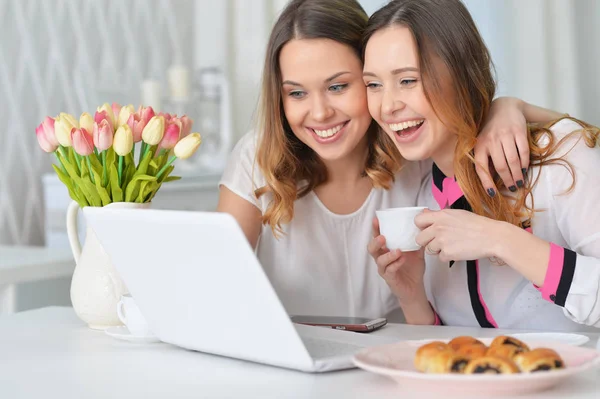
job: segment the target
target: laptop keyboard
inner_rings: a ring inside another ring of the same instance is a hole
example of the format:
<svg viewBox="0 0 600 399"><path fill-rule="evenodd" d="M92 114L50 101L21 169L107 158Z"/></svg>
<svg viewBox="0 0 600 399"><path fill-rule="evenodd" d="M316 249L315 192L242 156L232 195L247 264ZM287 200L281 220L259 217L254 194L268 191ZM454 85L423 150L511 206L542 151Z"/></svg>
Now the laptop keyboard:
<svg viewBox="0 0 600 399"><path fill-rule="evenodd" d="M363 348L363 346L320 339L303 337L303 341L310 355L314 358L323 358L339 356L350 355L354 354Z"/></svg>

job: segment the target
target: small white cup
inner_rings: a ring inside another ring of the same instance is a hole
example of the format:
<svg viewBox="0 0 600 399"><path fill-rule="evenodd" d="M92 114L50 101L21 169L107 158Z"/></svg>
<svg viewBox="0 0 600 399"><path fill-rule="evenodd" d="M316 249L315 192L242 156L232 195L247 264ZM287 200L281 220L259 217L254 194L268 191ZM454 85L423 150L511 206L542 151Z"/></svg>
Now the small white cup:
<svg viewBox="0 0 600 399"><path fill-rule="evenodd" d="M415 241L416 237L420 231L414 222L414 218L426 208L424 207L403 207L399 208L392 208L375 211L379 222L380 232L386 239L386 247L391 250L395 249L399 249L404 252L415 251L421 248Z"/></svg>
<svg viewBox="0 0 600 399"><path fill-rule="evenodd" d="M153 335L146 320L140 311L134 299L128 294L122 296L117 305L117 314L119 318L127 327L130 333L134 336L138 336L142 337L153 336Z"/></svg>

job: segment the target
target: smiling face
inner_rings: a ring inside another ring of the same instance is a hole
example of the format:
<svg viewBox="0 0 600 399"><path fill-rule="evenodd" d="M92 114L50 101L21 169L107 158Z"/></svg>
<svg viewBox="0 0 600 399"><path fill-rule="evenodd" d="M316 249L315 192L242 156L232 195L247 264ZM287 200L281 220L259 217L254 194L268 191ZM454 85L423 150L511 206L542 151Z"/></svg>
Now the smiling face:
<svg viewBox="0 0 600 399"><path fill-rule="evenodd" d="M409 160L421 160L432 158L437 162L452 156L456 141L456 137L450 133L435 113L425 94L419 62L419 54L413 35L409 29L399 24L375 32L368 41L365 51L364 82L367 87L369 110L372 116L383 129L394 141L402 156Z"/></svg>
<svg viewBox="0 0 600 399"><path fill-rule="evenodd" d="M296 39L288 42L281 50L279 59L282 82L282 99L285 116L289 125L295 136L313 150L325 161L340 160L366 150L366 133L372 121L367 106L366 92L362 80L362 63L352 48L329 39Z"/></svg>

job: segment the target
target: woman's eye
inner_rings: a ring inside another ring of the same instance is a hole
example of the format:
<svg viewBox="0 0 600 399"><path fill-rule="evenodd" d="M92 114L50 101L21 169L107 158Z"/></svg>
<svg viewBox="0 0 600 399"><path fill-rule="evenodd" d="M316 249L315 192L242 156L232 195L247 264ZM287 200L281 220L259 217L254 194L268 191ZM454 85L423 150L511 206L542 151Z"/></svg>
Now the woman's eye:
<svg viewBox="0 0 600 399"><path fill-rule="evenodd" d="M288 95L293 98L299 99L304 97L305 96L305 92L301 91L293 91L288 94Z"/></svg>
<svg viewBox="0 0 600 399"><path fill-rule="evenodd" d="M415 79L403 79L400 81L400 85L403 86L410 86L416 83L417 80Z"/></svg>
<svg viewBox="0 0 600 399"><path fill-rule="evenodd" d="M349 84L336 84L329 87L329 90L333 92L340 92L345 89L348 85Z"/></svg>
<svg viewBox="0 0 600 399"><path fill-rule="evenodd" d="M373 82L370 82L366 84L366 87L369 89L376 89L381 87L381 84Z"/></svg>

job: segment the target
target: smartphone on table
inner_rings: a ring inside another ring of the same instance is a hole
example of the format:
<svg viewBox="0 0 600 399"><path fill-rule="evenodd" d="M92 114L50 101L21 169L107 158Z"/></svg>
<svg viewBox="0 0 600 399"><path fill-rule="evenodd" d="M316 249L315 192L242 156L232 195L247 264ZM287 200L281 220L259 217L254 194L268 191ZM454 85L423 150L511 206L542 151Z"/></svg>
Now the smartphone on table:
<svg viewBox="0 0 600 399"><path fill-rule="evenodd" d="M327 327L340 330L344 330L364 333L374 331L386 325L387 323L387 318L377 318L375 319L359 317L320 316L297 315L291 317L292 322L300 324L312 325L313 326Z"/></svg>

